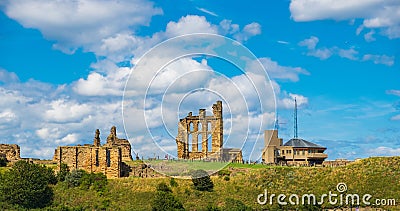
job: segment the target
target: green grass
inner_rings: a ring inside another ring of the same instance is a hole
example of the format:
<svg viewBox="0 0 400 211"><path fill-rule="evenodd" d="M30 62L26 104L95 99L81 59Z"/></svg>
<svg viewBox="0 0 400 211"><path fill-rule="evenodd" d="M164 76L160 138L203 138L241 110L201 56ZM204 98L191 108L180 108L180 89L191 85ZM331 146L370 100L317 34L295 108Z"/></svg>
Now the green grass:
<svg viewBox="0 0 400 211"><path fill-rule="evenodd" d="M369 158L346 166L333 168L329 167L275 167L262 165L236 164L231 164L226 168L232 173L228 182L223 177L211 176L214 183L214 192L202 192L193 190L191 180L183 179L175 179L178 184L177 188L172 186L173 193L183 204L187 210L204 210L207 205L222 207L228 197L241 201L256 210L269 209L274 210L281 209L276 205L260 205L256 203L257 196L266 189L272 194L293 194L301 195L307 193L312 193L318 196L336 191L336 185L340 182L347 183L348 193L355 193L362 195L367 193L373 195L372 199L381 198L395 198L400 206L400 157L388 157L384 158ZM107 191L100 193L90 190L83 190L79 188L67 189L62 183L55 186L55 199L53 208L64 207L94 210L104 209L111 210L150 210L157 184L161 182L169 184L170 178L135 178L131 177L109 180ZM309 208L298 206L287 206L288 209L306 210ZM326 202L322 207L329 208L335 208ZM393 210L400 210L400 207L382 207ZM199 163L194 162L189 164L199 167ZM134 160L132 164L141 164Z"/></svg>

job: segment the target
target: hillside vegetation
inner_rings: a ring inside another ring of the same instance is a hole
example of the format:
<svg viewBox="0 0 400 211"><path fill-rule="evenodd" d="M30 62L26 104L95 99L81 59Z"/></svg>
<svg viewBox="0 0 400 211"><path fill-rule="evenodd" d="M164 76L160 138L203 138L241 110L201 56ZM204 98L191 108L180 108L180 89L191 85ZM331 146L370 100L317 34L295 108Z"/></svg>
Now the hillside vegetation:
<svg viewBox="0 0 400 211"><path fill-rule="evenodd" d="M62 181L53 187L54 193L54 199L50 209L69 210L99 210L103 209L112 210L151 210L156 191L157 185L163 182L169 185L176 200L181 202L186 210L222 210L238 206L242 206L256 210L279 209L318 210L322 208L339 208L345 205L330 205L327 200L318 207L306 205L293 205L279 206L276 200L272 204L259 205L256 197L267 189L269 194L287 194L285 195L295 194L299 195L311 193L317 196L317 202L322 194L327 194L331 191L338 194L337 189L337 183L345 183L347 187L347 193L360 195L369 194L373 197L369 201L373 203L376 199L396 199L396 204L400 204L400 157L377 157L365 159L342 167L275 167L259 165L244 165L233 164L227 167L218 175L210 177L214 184L213 191L199 191L194 189L192 181L185 179L176 179L172 183L170 178L137 178L133 177L109 180L106 188L102 192L91 188L67 187ZM378 207L394 210L400 210L400 206L380 206ZM371 204L367 207L377 207Z"/></svg>

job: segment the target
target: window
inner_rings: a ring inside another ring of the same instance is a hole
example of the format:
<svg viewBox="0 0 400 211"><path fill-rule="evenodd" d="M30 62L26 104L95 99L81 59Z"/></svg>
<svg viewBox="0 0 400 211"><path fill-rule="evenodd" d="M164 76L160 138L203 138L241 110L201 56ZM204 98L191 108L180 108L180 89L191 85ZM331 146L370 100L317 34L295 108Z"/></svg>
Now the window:
<svg viewBox="0 0 400 211"><path fill-rule="evenodd" d="M99 166L99 154L97 149L95 152L95 165L98 166Z"/></svg>
<svg viewBox="0 0 400 211"><path fill-rule="evenodd" d="M107 148L106 153L106 159L107 167L110 167L111 165L110 156L110 152Z"/></svg>
<svg viewBox="0 0 400 211"><path fill-rule="evenodd" d="M305 150L302 150L302 155L305 155Z"/></svg>
<svg viewBox="0 0 400 211"><path fill-rule="evenodd" d="M282 155L286 154L285 153L285 150L282 150Z"/></svg>

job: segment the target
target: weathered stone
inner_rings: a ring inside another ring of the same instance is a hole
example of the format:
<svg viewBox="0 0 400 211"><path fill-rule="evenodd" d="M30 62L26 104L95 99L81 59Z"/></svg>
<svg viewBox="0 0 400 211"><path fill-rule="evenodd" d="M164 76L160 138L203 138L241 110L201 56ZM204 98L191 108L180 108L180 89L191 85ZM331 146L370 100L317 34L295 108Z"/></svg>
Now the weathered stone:
<svg viewBox="0 0 400 211"><path fill-rule="evenodd" d="M189 112L187 117L179 120L178 127L178 134L176 138L178 159L194 159L207 160L230 161L242 162L242 154L240 149L223 149L223 128L222 105L222 101L218 101L212 106L213 110L213 116L206 116L206 109L199 109L199 116L193 116L192 112ZM211 150L209 150L209 141L211 138Z"/></svg>
<svg viewBox="0 0 400 211"><path fill-rule="evenodd" d="M107 143L102 146L100 144L100 133L98 129L96 131L93 145L87 144L83 146L59 146L55 151L53 160L60 166L63 163L67 164L70 169L81 169L90 172L102 172L109 178L118 178L122 176L126 176L129 172L127 173L126 165L123 161L132 161L131 152L131 144L125 139L119 139L116 135L116 128L113 127L110 134L107 139Z"/></svg>
<svg viewBox="0 0 400 211"><path fill-rule="evenodd" d="M0 157L6 158L8 162L9 161L12 162L21 159L20 156L20 148L18 145L14 144L0 144Z"/></svg>

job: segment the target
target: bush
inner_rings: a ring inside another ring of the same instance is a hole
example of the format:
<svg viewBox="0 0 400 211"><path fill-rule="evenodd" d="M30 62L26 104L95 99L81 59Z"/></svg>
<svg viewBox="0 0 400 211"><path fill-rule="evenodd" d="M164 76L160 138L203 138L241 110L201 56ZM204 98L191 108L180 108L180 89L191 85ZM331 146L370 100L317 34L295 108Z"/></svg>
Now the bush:
<svg viewBox="0 0 400 211"><path fill-rule="evenodd" d="M244 203L238 200L233 199L229 198L228 197L225 201L225 205L223 210L238 211L251 211L252 209L244 204Z"/></svg>
<svg viewBox="0 0 400 211"><path fill-rule="evenodd" d="M231 180L230 179L230 177L228 176L224 176L224 180L227 181Z"/></svg>
<svg viewBox="0 0 400 211"><path fill-rule="evenodd" d="M170 181L170 186L173 187L178 187L178 184L174 178L171 178Z"/></svg>
<svg viewBox="0 0 400 211"><path fill-rule="evenodd" d="M155 194L155 198L152 205L152 210L155 211L161 211L180 210L184 210L184 208L181 202L175 198L170 187L167 186L166 183L163 182L157 185L157 191Z"/></svg>
<svg viewBox="0 0 400 211"><path fill-rule="evenodd" d="M2 157L0 159L0 167L4 167L7 166L7 162L8 162L6 158Z"/></svg>
<svg viewBox="0 0 400 211"><path fill-rule="evenodd" d="M201 191L212 191L214 186L214 185L210 177L206 171L201 169L199 170L195 170L192 174L192 181L195 189Z"/></svg>
<svg viewBox="0 0 400 211"><path fill-rule="evenodd" d="M65 181L66 182L68 187L77 187L79 186L84 189L88 189L91 188L99 192L104 191L105 191L108 182L106 176L102 173L88 173L83 170L73 170L66 176Z"/></svg>
<svg viewBox="0 0 400 211"><path fill-rule="evenodd" d="M65 182L66 182L68 187L76 187L80 186L81 182L81 178L82 178L84 174L88 174L85 171L81 170L72 170L65 178Z"/></svg>
<svg viewBox="0 0 400 211"><path fill-rule="evenodd" d="M15 205L19 205L26 208L42 208L48 205L52 202L53 196L53 192L49 185L50 184L55 184L57 180L52 169L42 166L36 164L32 164L24 161L17 161L10 170L1 175L0 182L0 201Z"/></svg>
<svg viewBox="0 0 400 211"><path fill-rule="evenodd" d="M231 172L231 171L227 169L223 169L219 171L218 172L218 176L230 176Z"/></svg>
<svg viewBox="0 0 400 211"><path fill-rule="evenodd" d="M60 166L60 170L57 174L57 180L61 182L64 181L65 181L66 176L69 174L69 169L67 165L63 163L62 162Z"/></svg>
<svg viewBox="0 0 400 211"><path fill-rule="evenodd" d="M158 185L156 189L158 191L164 192L168 192L172 193L172 191L170 187L168 187L168 185L166 183L162 182L159 184Z"/></svg>

